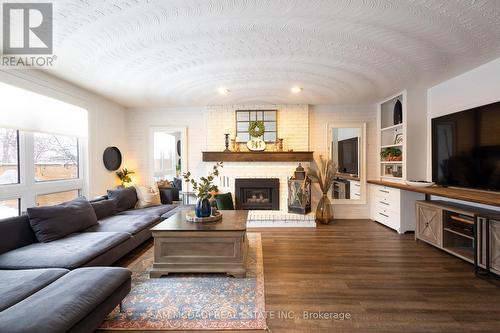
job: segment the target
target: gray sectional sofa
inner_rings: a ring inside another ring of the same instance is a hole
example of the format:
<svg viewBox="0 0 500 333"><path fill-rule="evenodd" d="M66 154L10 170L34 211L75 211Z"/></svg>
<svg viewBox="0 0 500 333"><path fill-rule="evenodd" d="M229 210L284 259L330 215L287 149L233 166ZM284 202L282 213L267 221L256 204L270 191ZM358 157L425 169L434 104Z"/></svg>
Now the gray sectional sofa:
<svg viewBox="0 0 500 333"><path fill-rule="evenodd" d="M150 228L184 208L170 205L163 205L138 209L134 209L137 198L134 188L109 191L108 195L89 201L81 198L60 205L28 209L27 215L0 220L0 332L92 332L112 309L117 306L130 290L130 272L123 268L101 267L110 265L151 237Z"/></svg>

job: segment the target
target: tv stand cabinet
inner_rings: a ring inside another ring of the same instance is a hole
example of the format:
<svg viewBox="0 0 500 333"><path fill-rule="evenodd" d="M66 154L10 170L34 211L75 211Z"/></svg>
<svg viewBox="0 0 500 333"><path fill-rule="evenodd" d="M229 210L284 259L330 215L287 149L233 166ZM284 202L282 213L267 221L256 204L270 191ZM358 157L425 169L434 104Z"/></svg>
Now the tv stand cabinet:
<svg viewBox="0 0 500 333"><path fill-rule="evenodd" d="M494 211L482 209L475 207L436 200L437 201L416 201L416 212L417 218L415 237L420 240L443 250L475 265L476 269L481 268L500 275L500 214Z"/></svg>

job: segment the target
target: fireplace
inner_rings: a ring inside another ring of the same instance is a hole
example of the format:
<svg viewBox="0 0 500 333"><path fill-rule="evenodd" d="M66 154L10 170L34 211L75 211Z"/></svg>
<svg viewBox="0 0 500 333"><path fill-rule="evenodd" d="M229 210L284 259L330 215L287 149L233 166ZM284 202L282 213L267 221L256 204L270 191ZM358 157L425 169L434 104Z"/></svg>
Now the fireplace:
<svg viewBox="0 0 500 333"><path fill-rule="evenodd" d="M237 178L235 181L235 193L236 209L241 210L279 210L279 179L275 178Z"/></svg>

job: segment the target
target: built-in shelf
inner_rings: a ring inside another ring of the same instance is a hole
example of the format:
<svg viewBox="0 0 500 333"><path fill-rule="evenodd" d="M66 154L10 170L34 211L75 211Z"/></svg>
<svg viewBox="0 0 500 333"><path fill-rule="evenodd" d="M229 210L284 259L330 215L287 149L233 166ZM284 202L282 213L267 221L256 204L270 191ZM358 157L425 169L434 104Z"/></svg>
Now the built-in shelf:
<svg viewBox="0 0 500 333"><path fill-rule="evenodd" d="M385 148L399 147L403 147L403 144L393 144L389 145L382 145L381 147L382 149Z"/></svg>
<svg viewBox="0 0 500 333"><path fill-rule="evenodd" d="M202 160L205 162L276 162L308 162L313 161L313 152L308 151L286 152L215 152L202 152Z"/></svg>
<svg viewBox="0 0 500 333"><path fill-rule="evenodd" d="M407 178L406 170L408 153L407 151L406 114L406 90L383 101L378 104L377 123L377 140L378 162L377 166L380 179L390 179L396 181L401 181ZM395 113L396 105L400 103L402 115L401 122L395 125ZM385 160L387 153L389 158L398 156L401 157L401 161L391 161Z"/></svg>
<svg viewBox="0 0 500 333"><path fill-rule="evenodd" d="M402 122L401 124L398 124L386 127L381 129L381 131L385 131L392 130L399 128L403 126Z"/></svg>
<svg viewBox="0 0 500 333"><path fill-rule="evenodd" d="M444 247L443 250L455 255L460 258L467 261L472 263L473 261L474 255L474 251L472 248L466 247Z"/></svg>
<svg viewBox="0 0 500 333"><path fill-rule="evenodd" d="M450 228L446 228L445 226L444 231L446 231L452 233L465 238L473 240L474 238L474 237L467 235L458 231L454 230Z"/></svg>
<svg viewBox="0 0 500 333"><path fill-rule="evenodd" d="M381 178L390 180L394 180L401 181L402 179L402 177L388 176L383 176L385 175L381 176Z"/></svg>

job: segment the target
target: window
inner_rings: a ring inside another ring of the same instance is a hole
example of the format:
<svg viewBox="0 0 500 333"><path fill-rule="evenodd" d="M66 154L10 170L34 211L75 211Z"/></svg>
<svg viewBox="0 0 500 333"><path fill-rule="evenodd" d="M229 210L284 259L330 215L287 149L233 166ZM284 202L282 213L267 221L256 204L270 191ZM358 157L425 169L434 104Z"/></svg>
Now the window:
<svg viewBox="0 0 500 333"><path fill-rule="evenodd" d="M0 200L0 219L16 216L20 215L20 199L9 199L5 200Z"/></svg>
<svg viewBox="0 0 500 333"><path fill-rule="evenodd" d="M181 164L180 151L180 144L181 132L153 131L154 176L155 180L172 180L180 171Z"/></svg>
<svg viewBox="0 0 500 333"><path fill-rule="evenodd" d="M17 130L4 128L0 128L0 185L13 184L19 183L19 135Z"/></svg>
<svg viewBox="0 0 500 333"><path fill-rule="evenodd" d="M266 142L277 142L277 110L236 110L236 135L240 142L246 142L250 140L250 136L248 132L251 121L263 121L265 129L263 139Z"/></svg>
<svg viewBox="0 0 500 333"><path fill-rule="evenodd" d="M37 206L47 206L54 205L72 200L79 197L79 190L72 190L70 191L66 191L46 194L38 195L37 198Z"/></svg>
<svg viewBox="0 0 500 333"><path fill-rule="evenodd" d="M42 181L73 179L78 178L79 173L78 152L78 139L73 137L39 133L34 133L34 151L35 181Z"/></svg>
<svg viewBox="0 0 500 333"><path fill-rule="evenodd" d="M7 125L0 126L0 218L7 215L23 213L30 207L50 205L73 199L82 194L87 194L86 169L88 126L88 111L78 106L30 91L0 82L0 99L2 103L0 122Z"/></svg>

